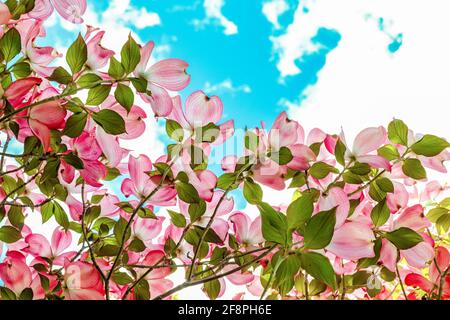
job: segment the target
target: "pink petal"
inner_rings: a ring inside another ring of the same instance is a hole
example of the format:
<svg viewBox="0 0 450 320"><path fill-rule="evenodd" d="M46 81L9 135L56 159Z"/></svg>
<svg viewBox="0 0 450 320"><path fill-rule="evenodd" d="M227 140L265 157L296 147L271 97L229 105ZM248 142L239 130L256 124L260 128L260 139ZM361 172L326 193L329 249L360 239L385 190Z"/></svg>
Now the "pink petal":
<svg viewBox="0 0 450 320"><path fill-rule="evenodd" d="M365 155L379 148L386 140L387 133L385 128L381 126L377 128L368 128L359 133L355 139L353 147L353 154L357 156Z"/></svg>
<svg viewBox="0 0 450 320"><path fill-rule="evenodd" d="M188 85L190 80L190 76L186 72L188 65L187 63L181 60L177 59L165 59L154 64L148 71L148 80L162 87L172 91L179 91L183 89Z"/></svg>
<svg viewBox="0 0 450 320"><path fill-rule="evenodd" d="M4 94L5 97L9 100L15 100L19 98L23 98L30 90L36 86L41 84L42 80L42 79L39 78L29 77L30 78L20 79L12 83L6 90Z"/></svg>
<svg viewBox="0 0 450 320"><path fill-rule="evenodd" d="M250 228L248 234L249 240L251 244L258 244L264 242L264 239L262 233L261 217L259 216L254 219L255 220L251 223Z"/></svg>
<svg viewBox="0 0 450 320"><path fill-rule="evenodd" d="M397 229L403 227L409 228L415 230L420 230L431 226L430 222L424 215L424 208L420 205L416 205L405 209L397 218L394 223L394 229Z"/></svg>
<svg viewBox="0 0 450 320"><path fill-rule="evenodd" d="M246 243L249 239L249 235L248 237L249 230L250 220L248 216L241 212L237 212L235 213L229 217L229 221L231 222L237 241L241 243Z"/></svg>
<svg viewBox="0 0 450 320"><path fill-rule="evenodd" d="M223 111L223 105L219 97L215 96L209 97L205 95L202 91L196 91L190 95L187 99L186 104L186 120L190 123L191 127L196 128L202 127L210 123L217 123L221 119Z"/></svg>
<svg viewBox="0 0 450 320"><path fill-rule="evenodd" d="M269 142L271 146L277 150L283 146L288 146L296 143L299 138L298 134L299 130L299 125L296 121L288 120L286 112L282 112L277 118L274 123L269 133Z"/></svg>
<svg viewBox="0 0 450 320"><path fill-rule="evenodd" d="M254 180L273 189L278 190L285 190L285 183L282 177L283 172L280 166L274 161L269 159L258 165L253 169L253 176Z"/></svg>
<svg viewBox="0 0 450 320"><path fill-rule="evenodd" d="M145 172L148 172L152 170L152 163L150 159L145 155L141 155L137 158L130 156L128 165L129 173L137 191L143 195L147 185L149 178Z"/></svg>
<svg viewBox="0 0 450 320"><path fill-rule="evenodd" d="M0 264L0 279L3 281L4 285L13 291L18 295L26 288L28 288L31 284L32 279L32 275L30 269L23 261L13 258L8 258L8 261Z"/></svg>
<svg viewBox="0 0 450 320"><path fill-rule="evenodd" d="M25 238L25 242L29 245L26 251L28 252L35 257L43 257L50 258L53 256L52 252L51 247L47 239L43 236L39 234L31 234Z"/></svg>
<svg viewBox="0 0 450 320"><path fill-rule="evenodd" d="M225 215L229 213L233 210L234 206L234 199L231 197L226 197L221 201L220 205L217 210L217 216L221 216ZM207 204L206 214L212 214L219 204L220 199L224 196L224 191L215 191L213 195L211 200Z"/></svg>
<svg viewBox="0 0 450 320"><path fill-rule="evenodd" d="M362 156L358 156L357 159L360 163L365 163L370 165L371 167L376 168L381 168L390 171L392 167L389 161L384 158L380 156L374 155L364 155Z"/></svg>
<svg viewBox="0 0 450 320"><path fill-rule="evenodd" d="M127 197L131 196L129 195L134 195L137 197L139 197L134 188L134 184L132 180L128 178L127 178L123 180L121 187L121 192Z"/></svg>
<svg viewBox="0 0 450 320"><path fill-rule="evenodd" d="M401 255L407 260L408 264L416 268L422 268L426 267L428 262L434 258L434 249L428 242L424 241L411 248L406 250L401 250Z"/></svg>
<svg viewBox="0 0 450 320"><path fill-rule="evenodd" d="M255 277L253 274L248 271L244 272L238 271L236 272L231 274L226 277L231 283L238 286L248 284L254 281ZM228 265L223 268L223 272L231 271L237 267L239 267L236 265Z"/></svg>
<svg viewBox="0 0 450 320"><path fill-rule="evenodd" d="M82 23L83 21L82 16L85 12L87 7L86 0L52 0L55 8L60 15L65 19L73 23Z"/></svg>
<svg viewBox="0 0 450 320"><path fill-rule="evenodd" d="M436 282L439 278L440 280L440 273L439 271L440 270L446 270L450 265L450 255L449 251L445 248L440 246L436 248L436 252L435 254L436 260L437 262L437 266L436 265L435 261L431 264L430 269L430 279L434 282ZM439 269L437 268L438 265Z"/></svg>
<svg viewBox="0 0 450 320"><path fill-rule="evenodd" d="M83 163L84 165L84 169L80 170L80 175L85 179L86 183L94 187L100 187L103 185L98 181L105 178L107 174L107 172L106 168L104 164L97 160L84 160Z"/></svg>
<svg viewBox="0 0 450 320"><path fill-rule="evenodd" d="M143 264L147 266L154 266L161 262L165 256L165 255L164 251L158 250L151 250L146 256L142 263ZM171 272L170 266L166 268L157 268L150 272L146 277L146 279L151 280L162 279L169 275Z"/></svg>
<svg viewBox="0 0 450 320"><path fill-rule="evenodd" d="M226 173L231 173L235 171L236 166L238 159L238 157L236 156L225 156L221 161L221 166L222 170Z"/></svg>
<svg viewBox="0 0 450 320"><path fill-rule="evenodd" d="M373 241L374 241L375 237L371 228L365 224L354 222L349 222L344 224L339 228L335 230L332 240L327 249L342 259L355 260L363 258L375 257Z"/></svg>
<svg viewBox="0 0 450 320"><path fill-rule="evenodd" d="M167 118L175 121L179 124L185 129L190 129L190 126L185 117L182 107L181 97L178 95L172 98L173 104L173 108L170 114Z"/></svg>
<svg viewBox="0 0 450 320"><path fill-rule="evenodd" d="M135 75L138 77L142 76L145 77L146 68L151 56L151 54L154 48L154 43L153 41L149 41L146 45L142 47L140 51L141 55L141 59L135 70Z"/></svg>
<svg viewBox="0 0 450 320"><path fill-rule="evenodd" d="M8 23L11 18L11 14L8 7L2 2L0 4L0 23L1 25L5 25L8 24Z"/></svg>
<svg viewBox="0 0 450 320"><path fill-rule="evenodd" d="M34 134L41 142L45 151L46 152L51 151L50 143L51 137L50 129L46 126L37 120L29 119L29 125Z"/></svg>
<svg viewBox="0 0 450 320"><path fill-rule="evenodd" d="M301 144L296 144L289 147L289 148L292 154L293 158L291 162L289 162L287 166L292 169L302 171L308 169L311 161L315 161L316 157L314 153L310 148L305 145Z"/></svg>
<svg viewBox="0 0 450 320"><path fill-rule="evenodd" d="M390 242L386 239L382 239L382 246L380 252L380 260L386 268L395 273L398 256L398 252L396 247Z"/></svg>
<svg viewBox="0 0 450 320"><path fill-rule="evenodd" d="M347 219L350 208L350 203L347 195L341 188L335 187L329 190L328 196L320 199L318 205L320 211L327 211L337 207L336 214L336 223L335 228L339 228L345 221Z"/></svg>
<svg viewBox="0 0 450 320"><path fill-rule="evenodd" d="M72 242L72 235L70 231L65 231L59 228L58 228L54 230L51 241L51 245L54 257L55 256L57 256L70 246Z"/></svg>
<svg viewBox="0 0 450 320"><path fill-rule="evenodd" d="M421 275L414 273L409 273L405 278L405 284L409 286L415 287L419 287L420 288L426 292L430 292L433 291L434 287L433 283L432 283L425 278Z"/></svg>
<svg viewBox="0 0 450 320"><path fill-rule="evenodd" d="M173 103L171 98L166 90L158 86L149 83L148 88L152 95L141 95L144 101L150 103L153 111L156 117L164 117L168 116L171 112L173 108Z"/></svg>
<svg viewBox="0 0 450 320"><path fill-rule="evenodd" d="M89 133L85 131L78 137L74 141L74 148L81 159L86 160L97 160L102 154L102 150L99 145L95 137Z"/></svg>
<svg viewBox="0 0 450 320"><path fill-rule="evenodd" d="M118 140L115 136L107 134L101 127L97 127L96 134L96 140L101 149L108 160L111 167L117 167L121 161L128 153L127 151L121 148Z"/></svg>
<svg viewBox="0 0 450 320"><path fill-rule="evenodd" d="M106 66L110 58L115 55L114 51L106 49L100 44L104 35L105 31L100 31L92 38L87 42L88 57L87 64L92 70L96 70L100 69L105 66Z"/></svg>
<svg viewBox="0 0 450 320"><path fill-rule="evenodd" d="M220 145L222 144L234 135L235 130L234 127L234 120L229 120L219 126L220 133L218 137L212 144L215 145Z"/></svg>
<svg viewBox="0 0 450 320"><path fill-rule="evenodd" d="M160 279L156 280L151 280L149 281L150 285L150 293L151 297L156 297L168 291L173 287L173 283L171 280L165 279ZM169 297L165 299L170 299L170 297Z"/></svg>
<svg viewBox="0 0 450 320"><path fill-rule="evenodd" d="M33 18L44 21L45 20L51 16L53 12L53 6L50 2L50 0L35 0L35 5L33 9L28 15Z"/></svg>
<svg viewBox="0 0 450 320"><path fill-rule="evenodd" d="M50 129L59 129L64 127L65 123L65 119L67 112L61 105L59 101L52 101L46 103L40 104L32 108L30 112L30 118L38 121L45 125Z"/></svg>
<svg viewBox="0 0 450 320"><path fill-rule="evenodd" d="M157 219L146 219L138 217L134 221L132 225L132 230L134 235L140 239L145 243L150 241L159 235L162 229L162 224L165 219L160 217Z"/></svg>

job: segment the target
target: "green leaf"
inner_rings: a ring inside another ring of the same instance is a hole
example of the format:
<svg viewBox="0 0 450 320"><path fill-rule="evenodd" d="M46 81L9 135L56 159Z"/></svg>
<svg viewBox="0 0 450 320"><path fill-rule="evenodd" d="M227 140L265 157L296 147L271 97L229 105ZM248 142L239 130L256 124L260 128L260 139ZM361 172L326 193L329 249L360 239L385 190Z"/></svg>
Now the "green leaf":
<svg viewBox="0 0 450 320"><path fill-rule="evenodd" d="M384 200L380 202L372 209L371 216L372 221L375 226L375 227L379 227L385 224L388 220L390 216L390 211L385 200Z"/></svg>
<svg viewBox="0 0 450 320"><path fill-rule="evenodd" d="M398 229L391 232L385 233L385 237L399 249L402 250L406 250L411 248L415 246L419 243L423 241L423 238L416 232L411 229L404 227Z"/></svg>
<svg viewBox="0 0 450 320"><path fill-rule="evenodd" d="M283 245L287 245L288 241L287 232L287 220L285 216L274 209L267 203L259 203L258 207L261 214L262 224L262 233L265 240L272 242L278 243Z"/></svg>
<svg viewBox="0 0 450 320"><path fill-rule="evenodd" d="M438 155L444 151L445 149L450 147L450 144L446 140L433 135L424 135L422 139L413 144L411 148L414 153L418 155L422 155L428 157L433 157Z"/></svg>
<svg viewBox="0 0 450 320"><path fill-rule="evenodd" d="M369 164L356 162L350 169L349 167L350 172L357 175L362 176L364 176L370 173L371 172L371 168Z"/></svg>
<svg viewBox="0 0 450 320"><path fill-rule="evenodd" d="M0 291L1 299L4 300L17 300L16 294L10 289L5 287L0 287Z"/></svg>
<svg viewBox="0 0 450 320"><path fill-rule="evenodd" d="M70 225L70 223L67 215L63 208L56 202L53 202L53 214L58 224L66 230L68 230Z"/></svg>
<svg viewBox="0 0 450 320"><path fill-rule="evenodd" d="M402 167L403 173L407 176L416 180L422 180L427 178L427 174L425 169L419 160L410 158L405 160Z"/></svg>
<svg viewBox="0 0 450 320"><path fill-rule="evenodd" d="M177 122L173 120L169 119L167 119L166 124L166 132L169 137L174 140L180 142L183 140L184 136L184 131L181 125Z"/></svg>
<svg viewBox="0 0 450 320"><path fill-rule="evenodd" d="M391 142L405 146L408 146L408 135L409 131L408 128L405 123L401 120L395 119L389 124L388 129L388 137Z"/></svg>
<svg viewBox="0 0 450 320"><path fill-rule="evenodd" d="M150 298L150 290L148 281L145 279L141 279L136 285L134 289L135 297L136 300L149 300Z"/></svg>
<svg viewBox="0 0 450 320"><path fill-rule="evenodd" d="M376 182L377 186L384 192L389 193L393 193L394 191L394 186L392 182L389 178L382 177L376 180Z"/></svg>
<svg viewBox="0 0 450 320"><path fill-rule="evenodd" d="M217 184L217 188L224 190L226 190L230 188L235 184L236 180L237 177L235 173L225 173L218 178Z"/></svg>
<svg viewBox="0 0 450 320"><path fill-rule="evenodd" d="M255 133L251 131L247 131L245 135L244 141L246 149L251 151L254 153L256 153L258 148L259 142L259 136Z"/></svg>
<svg viewBox="0 0 450 320"><path fill-rule="evenodd" d="M314 205L312 195L306 194L297 199L290 204L287 210L287 221L289 230L294 230L299 228L304 227L305 223L311 218L314 208Z"/></svg>
<svg viewBox="0 0 450 320"><path fill-rule="evenodd" d="M11 71L14 73L15 77L19 79L28 77L31 73L32 71L29 63L25 62L19 62L21 63L17 63L13 66Z"/></svg>
<svg viewBox="0 0 450 320"><path fill-rule="evenodd" d="M55 81L61 84L65 84L66 85L72 82L72 75L62 67L59 67L55 69L52 74L48 79L51 81Z"/></svg>
<svg viewBox="0 0 450 320"><path fill-rule="evenodd" d="M129 284L133 282L133 278L126 273L117 271L113 273L112 278L112 279L116 284L121 285L125 285Z"/></svg>
<svg viewBox="0 0 450 320"><path fill-rule="evenodd" d="M19 296L19 300L24 300L29 301L33 300L33 290L30 288L25 288L21 293Z"/></svg>
<svg viewBox="0 0 450 320"><path fill-rule="evenodd" d="M142 240L141 240L137 238L135 239L133 239L128 247L129 250L133 252L143 252L146 248L146 247Z"/></svg>
<svg viewBox="0 0 450 320"><path fill-rule="evenodd" d="M122 79L125 74L125 72L124 68L120 62L114 57L111 57L110 62L108 73L112 78L117 79Z"/></svg>
<svg viewBox="0 0 450 320"><path fill-rule="evenodd" d="M427 219L431 221L432 223L436 223L442 216L449 214L449 210L445 208L438 207L429 211L427 215Z"/></svg>
<svg viewBox="0 0 450 320"><path fill-rule="evenodd" d="M204 290L208 296L211 300L216 300L219 295L221 288L221 286L219 280L211 280L213 281L209 281L204 284Z"/></svg>
<svg viewBox="0 0 450 320"><path fill-rule="evenodd" d="M109 94L111 90L111 85L97 85L89 90L88 95L88 97L86 103L88 105L97 106L103 103L109 95Z"/></svg>
<svg viewBox="0 0 450 320"><path fill-rule="evenodd" d="M63 135L73 138L79 137L83 131L86 125L87 119L87 114L83 112L79 112L81 113L76 113L70 116L67 121L65 127L63 131Z"/></svg>
<svg viewBox="0 0 450 320"><path fill-rule="evenodd" d="M92 116L93 120L103 128L105 132L114 135L119 135L126 132L125 123L122 117L116 112L108 109L104 109L96 113L93 113Z"/></svg>
<svg viewBox="0 0 450 320"><path fill-rule="evenodd" d="M197 135L201 137L201 142L213 143L220 135L220 127L213 123L208 123L208 124L199 129L201 133Z"/></svg>
<svg viewBox="0 0 450 320"><path fill-rule="evenodd" d="M141 78L129 78L129 79L133 85L137 92L142 93L147 93L148 80Z"/></svg>
<svg viewBox="0 0 450 320"><path fill-rule="evenodd" d="M125 229L127 231L125 237L125 241L126 241L130 238L131 234L131 232L130 228L126 229L128 223L124 218L120 218L116 223L114 227L114 234L116 239L120 246L121 243L122 245L122 239L124 235L125 231Z"/></svg>
<svg viewBox="0 0 450 320"><path fill-rule="evenodd" d="M66 55L66 59L69 66L73 74L78 73L83 67L87 60L87 55L88 53L86 43L80 33L76 40L69 48Z"/></svg>
<svg viewBox="0 0 450 320"><path fill-rule="evenodd" d="M99 76L93 73L88 73L83 75L78 79L77 84L82 88L91 88L96 86L100 84L102 80L103 79Z"/></svg>
<svg viewBox="0 0 450 320"><path fill-rule="evenodd" d="M342 139L338 139L336 143L335 150L335 155L337 162L343 166L345 166L345 154L347 149L345 145L341 140Z"/></svg>
<svg viewBox="0 0 450 320"><path fill-rule="evenodd" d="M42 224L46 223L53 215L53 203L49 202L45 204L41 207Z"/></svg>
<svg viewBox="0 0 450 320"><path fill-rule="evenodd" d="M257 205L258 204L262 201L263 196L263 192L261 187L256 183L249 179L244 182L243 194L246 200L251 204Z"/></svg>
<svg viewBox="0 0 450 320"><path fill-rule="evenodd" d="M120 83L119 83L115 91L115 97L118 103L129 113L134 103L134 94L130 87L127 86Z"/></svg>
<svg viewBox="0 0 450 320"><path fill-rule="evenodd" d="M335 290L337 286L336 278L333 267L328 259L324 256L318 253L314 252L307 252L309 253L304 253L300 256L303 269L314 278L323 282Z"/></svg>
<svg viewBox="0 0 450 320"><path fill-rule="evenodd" d="M171 218L172 223L177 227L179 228L183 228L186 227L186 220L183 214L175 212L171 210L167 210Z"/></svg>
<svg viewBox="0 0 450 320"><path fill-rule="evenodd" d="M318 162L313 164L311 168L309 170L310 175L317 179L322 179L326 177L331 173L339 173L339 170L332 166L326 163L322 162Z"/></svg>
<svg viewBox="0 0 450 320"><path fill-rule="evenodd" d="M392 145L388 144L388 145L383 146L377 150L378 155L383 157L384 158L389 161L392 161L400 158L400 154L396 147L395 147Z"/></svg>
<svg viewBox="0 0 450 320"><path fill-rule="evenodd" d="M63 159L64 161L76 169L80 170L84 169L84 165L82 160L77 156L73 153L69 153L65 155L64 154Z"/></svg>
<svg viewBox="0 0 450 320"><path fill-rule="evenodd" d="M278 288L278 290L282 296L286 295L293 289L295 282L294 276L298 273L301 265L301 262L298 256L294 255L290 255L281 262L276 270L275 277L274 286Z"/></svg>
<svg viewBox="0 0 450 320"><path fill-rule="evenodd" d="M8 244L14 243L18 241L22 238L20 231L13 227L9 226L4 226L0 228L0 241L1 241Z"/></svg>
<svg viewBox="0 0 450 320"><path fill-rule="evenodd" d="M198 192L195 188L195 187L188 183L180 181L176 181L175 183L175 187L179 198L183 201L187 203L197 203L201 200L200 199Z"/></svg>
<svg viewBox="0 0 450 320"><path fill-rule="evenodd" d="M313 249L321 249L326 247L330 243L333 236L335 224L336 224L336 209L334 209L327 211L320 212L312 217L307 223L305 228L304 237L304 244L306 248Z"/></svg>
<svg viewBox="0 0 450 320"><path fill-rule="evenodd" d="M9 62L20 53L21 49L21 39L20 34L15 28L11 28L4 34L0 40L0 50L7 64Z"/></svg>
<svg viewBox="0 0 450 320"><path fill-rule="evenodd" d="M193 222L194 222L201 218L205 213L206 211L207 205L206 207L206 202L202 200L199 201L201 202L189 204L189 207L188 212L192 223Z"/></svg>
<svg viewBox="0 0 450 320"><path fill-rule="evenodd" d="M128 40L123 47L121 51L121 60L126 74L128 74L134 71L136 67L139 63L141 58L139 45L135 41L130 34L128 38Z"/></svg>
<svg viewBox="0 0 450 320"><path fill-rule="evenodd" d="M10 221L11 225L15 227L20 230L21 230L24 224L25 218L24 214L22 212L22 208L16 207L11 207L8 212L8 220Z"/></svg>
<svg viewBox="0 0 450 320"><path fill-rule="evenodd" d="M281 165L285 165L291 162L293 158L293 156L289 148L285 147L281 147L279 151L275 153L271 154L271 158L276 162Z"/></svg>

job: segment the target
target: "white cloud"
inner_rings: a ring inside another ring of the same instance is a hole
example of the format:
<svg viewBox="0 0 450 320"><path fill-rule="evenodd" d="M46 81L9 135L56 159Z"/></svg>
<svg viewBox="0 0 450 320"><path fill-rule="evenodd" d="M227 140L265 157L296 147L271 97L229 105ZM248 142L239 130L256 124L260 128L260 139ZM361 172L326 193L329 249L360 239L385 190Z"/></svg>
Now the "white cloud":
<svg viewBox="0 0 450 320"><path fill-rule="evenodd" d="M247 94L252 92L251 88L249 85L245 84L237 86L234 85L231 79L227 79L217 84L211 84L210 82L206 82L204 86L204 91L208 94L214 94L233 93L231 94L240 93L247 93Z"/></svg>
<svg viewBox="0 0 450 320"><path fill-rule="evenodd" d="M233 35L238 33L238 26L233 22L223 15L222 9L225 4L225 0L204 0L203 4L205 11L205 18L201 20L197 19L192 21L193 25L198 29L204 28L206 25L213 24L219 25L223 27L225 31L223 31L225 35Z"/></svg>
<svg viewBox="0 0 450 320"><path fill-rule="evenodd" d="M446 38L446 32L450 27L450 21L445 14L450 8L450 3L444 0L424 1L399 0L394 2L386 0L380 0L375 4L363 1L340 1L338 6L334 1L319 1L310 8L312 16L308 18L311 24L332 26L341 33L342 39L337 48L328 54L326 66L319 72L317 84L309 88L301 101L288 103L292 116L308 128L320 127L331 132L339 132L342 125L349 136L354 136L359 130L369 126L385 125L394 117L403 119L411 128L418 132L432 133L449 138L450 94L450 46ZM393 55L386 48L386 37L371 23L367 23L363 17L365 12L392 18L396 29L403 32L405 40L400 50ZM417 24L419 17L422 22Z"/></svg>
<svg viewBox="0 0 450 320"><path fill-rule="evenodd" d="M275 29L279 29L281 27L278 20L280 16L289 10L289 6L285 0L270 0L272 1L268 1L263 4L263 14L265 15L269 22L271 22Z"/></svg>
<svg viewBox="0 0 450 320"><path fill-rule="evenodd" d="M119 52L122 46L126 41L132 27L138 30L162 24L158 14L154 12L148 12L146 8L142 7L139 8L131 4L131 0L111 0L109 4L108 8L100 12L91 5L88 5L88 9L83 17L87 25L91 25L95 27L99 27L107 31L103 41L104 46ZM58 17L60 26L69 31L85 31L83 26L73 24ZM133 36L137 41L142 42L141 38L136 33L132 32ZM52 17L51 24L54 24L53 19Z"/></svg>

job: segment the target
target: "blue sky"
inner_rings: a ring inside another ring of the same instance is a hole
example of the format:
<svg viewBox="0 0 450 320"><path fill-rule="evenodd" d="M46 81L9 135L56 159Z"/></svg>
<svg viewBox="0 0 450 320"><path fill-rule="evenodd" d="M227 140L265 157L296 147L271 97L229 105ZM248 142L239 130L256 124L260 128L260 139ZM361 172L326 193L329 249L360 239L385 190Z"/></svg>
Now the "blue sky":
<svg viewBox="0 0 450 320"><path fill-rule="evenodd" d="M194 22L205 19L205 9L202 1L158 0L132 0L130 4L137 8L145 8L150 12L156 12L160 18L160 25L139 29L129 25L140 37L143 41L154 40L157 44L170 45L170 52L165 54L166 57L177 57L190 62L189 72L192 76L192 83L182 92L183 96L195 90L212 88L209 94L219 94L225 104L225 118L234 118L238 127L257 126L262 119L270 125L278 113L285 109L279 102L283 99L294 100L309 85L317 82L317 73L325 64L327 54L337 46L340 38L339 32L333 29L319 28L311 41L321 46L316 52L306 54L295 62L302 70L301 74L280 79L280 73L276 65L277 57L269 37L277 33L262 11L264 1L244 1L230 0L224 3L222 10L224 16L238 26L238 33L230 35L224 34L224 27L214 21L206 22L199 28ZM296 1L291 1L290 9L280 17L280 24L287 26L292 22L293 14L297 7ZM97 12L106 11L112 1L101 0L89 2ZM219 89L225 82L231 83L233 88ZM50 36L55 29L62 29L56 24L49 32ZM72 32L62 31L69 36L74 36ZM279 33L284 31L280 28Z"/></svg>

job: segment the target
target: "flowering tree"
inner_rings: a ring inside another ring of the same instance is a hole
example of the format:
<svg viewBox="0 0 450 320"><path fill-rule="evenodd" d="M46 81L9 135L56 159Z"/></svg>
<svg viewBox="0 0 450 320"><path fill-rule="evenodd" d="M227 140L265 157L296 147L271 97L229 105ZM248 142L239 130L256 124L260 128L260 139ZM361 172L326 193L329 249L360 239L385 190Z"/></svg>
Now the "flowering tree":
<svg viewBox="0 0 450 320"><path fill-rule="evenodd" d="M316 128L306 135L301 125L281 113L269 131L263 127L246 131L242 156L229 155L222 160L223 173L218 175L209 170L208 157L213 149L234 135L234 121L221 122L223 106L218 96L209 97L199 90L190 94L183 105L180 97L168 93L183 90L190 81L185 61L168 58L148 66L154 42L141 46L130 36L118 55L100 45L104 32L88 26L86 34L78 36L68 50L65 59L67 66L55 66L55 59L62 58L52 47L38 47L35 40L44 34L43 22L55 9L64 19L80 24L87 4L81 0L9 0L0 4L0 58L1 62L0 111L1 148L0 159L0 249L3 253L0 265L1 299L169 299L185 288L201 285L207 297L214 299L224 296L227 281L241 288L234 298L250 297L269 299L450 299L450 259L448 230L450 226L450 198L445 198L448 187L426 177L433 171L447 173L444 162L450 159L449 144L445 139L429 134L414 134L402 120L394 120L386 127L368 128L361 131L351 144L343 134L333 135ZM167 135L173 142L167 146L167 153L152 161L145 153L136 157L121 146L124 141L148 134L143 119L152 114L165 122ZM236 189L241 190L250 207L255 206L260 213L256 217L236 210L230 193ZM294 197L288 207L269 202L262 190L294 191ZM41 216L42 224L57 225L50 239L34 231L37 227L27 222L36 215ZM170 276L178 271L184 275L184 281L175 284ZM116 194L108 185L121 183L120 194ZM8 151L10 145L21 144L21 152ZM138 95L144 102L140 107L134 103Z"/></svg>

